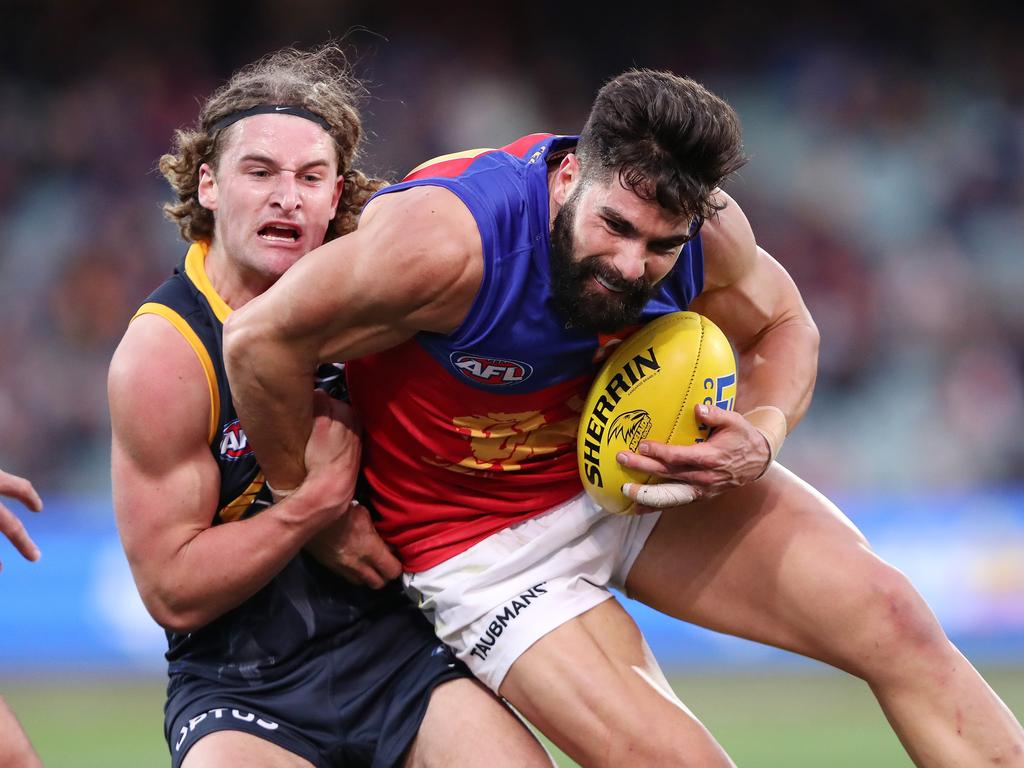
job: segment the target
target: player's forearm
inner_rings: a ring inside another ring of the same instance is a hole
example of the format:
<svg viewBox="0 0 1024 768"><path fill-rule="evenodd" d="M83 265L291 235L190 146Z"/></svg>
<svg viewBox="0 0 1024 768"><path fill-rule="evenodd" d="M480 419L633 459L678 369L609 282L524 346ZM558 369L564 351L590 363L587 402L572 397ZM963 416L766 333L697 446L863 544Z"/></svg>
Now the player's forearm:
<svg viewBox="0 0 1024 768"><path fill-rule="evenodd" d="M739 368L740 374L736 410L742 414L763 406L775 406L785 415L787 431L791 431L803 417L811 401L817 372L819 333L808 315L768 328L747 347L740 350Z"/></svg>
<svg viewBox="0 0 1024 768"><path fill-rule="evenodd" d="M138 584L146 606L157 622L166 628L181 633L194 631L236 607L260 590L292 560L306 543L337 517L339 506L319 497L316 492L299 489L293 496L248 519L206 528L187 541L154 571L152 581Z"/></svg>
<svg viewBox="0 0 1024 768"><path fill-rule="evenodd" d="M242 425L268 480L275 489L296 488L305 478L304 450L311 430L313 378L316 362L315 357L307 355L301 345L289 343L260 303L261 296L229 317L224 327L224 347L225 363L234 403Z"/></svg>

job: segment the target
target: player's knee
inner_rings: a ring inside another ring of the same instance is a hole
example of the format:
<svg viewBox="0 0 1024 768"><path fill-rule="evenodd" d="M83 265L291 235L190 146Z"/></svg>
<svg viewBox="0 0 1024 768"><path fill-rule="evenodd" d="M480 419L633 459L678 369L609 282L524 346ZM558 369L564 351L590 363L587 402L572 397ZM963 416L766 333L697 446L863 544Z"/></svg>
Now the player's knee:
<svg viewBox="0 0 1024 768"><path fill-rule="evenodd" d="M934 615L920 594L901 571L879 561L861 583L862 591L853 620L859 625L858 630L850 634L854 641L852 667L863 676L872 677L886 670L901 670L910 673L941 658L951 647Z"/></svg>

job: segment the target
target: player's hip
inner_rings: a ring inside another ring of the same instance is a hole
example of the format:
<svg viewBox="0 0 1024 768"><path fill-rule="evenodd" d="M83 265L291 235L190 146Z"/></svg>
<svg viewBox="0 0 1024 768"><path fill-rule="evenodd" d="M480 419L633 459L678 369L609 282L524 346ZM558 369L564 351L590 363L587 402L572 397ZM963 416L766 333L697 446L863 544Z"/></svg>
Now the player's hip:
<svg viewBox="0 0 1024 768"><path fill-rule="evenodd" d="M435 567L404 577L407 591L434 624L439 637L491 688L496 690L512 662L533 643L551 630L610 597L609 587L621 588L659 516L620 517L607 513L582 494L561 505L498 532Z"/></svg>

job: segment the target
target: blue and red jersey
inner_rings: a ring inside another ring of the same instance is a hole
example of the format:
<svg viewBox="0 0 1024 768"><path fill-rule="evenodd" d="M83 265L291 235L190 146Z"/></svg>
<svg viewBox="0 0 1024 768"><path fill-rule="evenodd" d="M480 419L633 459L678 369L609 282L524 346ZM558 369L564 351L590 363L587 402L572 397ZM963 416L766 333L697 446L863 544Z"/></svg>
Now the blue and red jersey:
<svg viewBox="0 0 1024 768"><path fill-rule="evenodd" d="M549 160L575 148L576 137L532 134L498 150L479 150L442 157L418 167L403 181L376 194L393 194L420 184L444 187L459 197L475 218L483 245L484 266L481 287L463 323L450 334L421 333L393 349L350 362L347 368L351 395L366 428L363 467L382 536L397 549L406 571L421 571L438 564L496 532L574 497L581 489L575 454L575 441L580 413L590 384L610 346L630 334L635 326L610 335L567 327L553 306L549 262ZM703 285L703 254L699 236L684 246L676 265L644 310L642 321L687 307Z"/></svg>

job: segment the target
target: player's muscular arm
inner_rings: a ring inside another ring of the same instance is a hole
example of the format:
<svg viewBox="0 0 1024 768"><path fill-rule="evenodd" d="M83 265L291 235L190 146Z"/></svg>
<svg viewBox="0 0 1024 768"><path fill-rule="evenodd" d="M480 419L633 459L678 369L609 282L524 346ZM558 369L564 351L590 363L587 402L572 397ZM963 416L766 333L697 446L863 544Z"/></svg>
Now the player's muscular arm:
<svg viewBox="0 0 1024 768"><path fill-rule="evenodd" d="M482 271L481 242L473 216L455 195L439 187L418 187L376 198L365 210L358 230L308 253L269 290L233 314L225 325L224 347L228 374L240 419L272 487L288 489L300 483L305 474L302 449L310 428L310 402L313 372L318 362L346 360L392 347L422 330L444 332L454 330L464 318L479 287Z"/></svg>
<svg viewBox="0 0 1024 768"><path fill-rule="evenodd" d="M293 496L249 519L212 526L219 500L219 471L209 447L210 397L203 369L188 343L162 317L142 316L132 323L112 361L108 385L113 434L112 461L115 516L125 550L143 601L154 618L164 627L180 632L193 631L243 602L276 575L310 538L345 510L352 495L359 458L359 439L347 433L341 422L326 418L327 402L318 402L319 415L310 445L317 455L311 460L309 478Z"/></svg>
<svg viewBox="0 0 1024 768"><path fill-rule="evenodd" d="M748 221L738 205L722 192L718 193L727 206L703 227L702 235L705 257L705 289L689 308L707 316L720 326L738 351L740 376L735 413L710 406L697 417L716 429L709 442L694 446L669 446L652 442L640 444L642 456L625 452L620 460L623 464L676 482L650 486L626 485L626 494L644 506L659 507L676 506L750 482L764 472L786 435L802 417L810 402L817 370L818 332L796 287L786 271L756 243Z"/></svg>
<svg viewBox="0 0 1024 768"><path fill-rule="evenodd" d="M740 414L765 405L775 406L784 412L789 429L794 428L809 407L817 371L818 331L793 281L781 265L756 244L750 225L739 206L724 193L720 193L727 207L701 231L705 253L705 289L694 301L691 308L711 318L726 334L738 351L740 374L736 409Z"/></svg>

